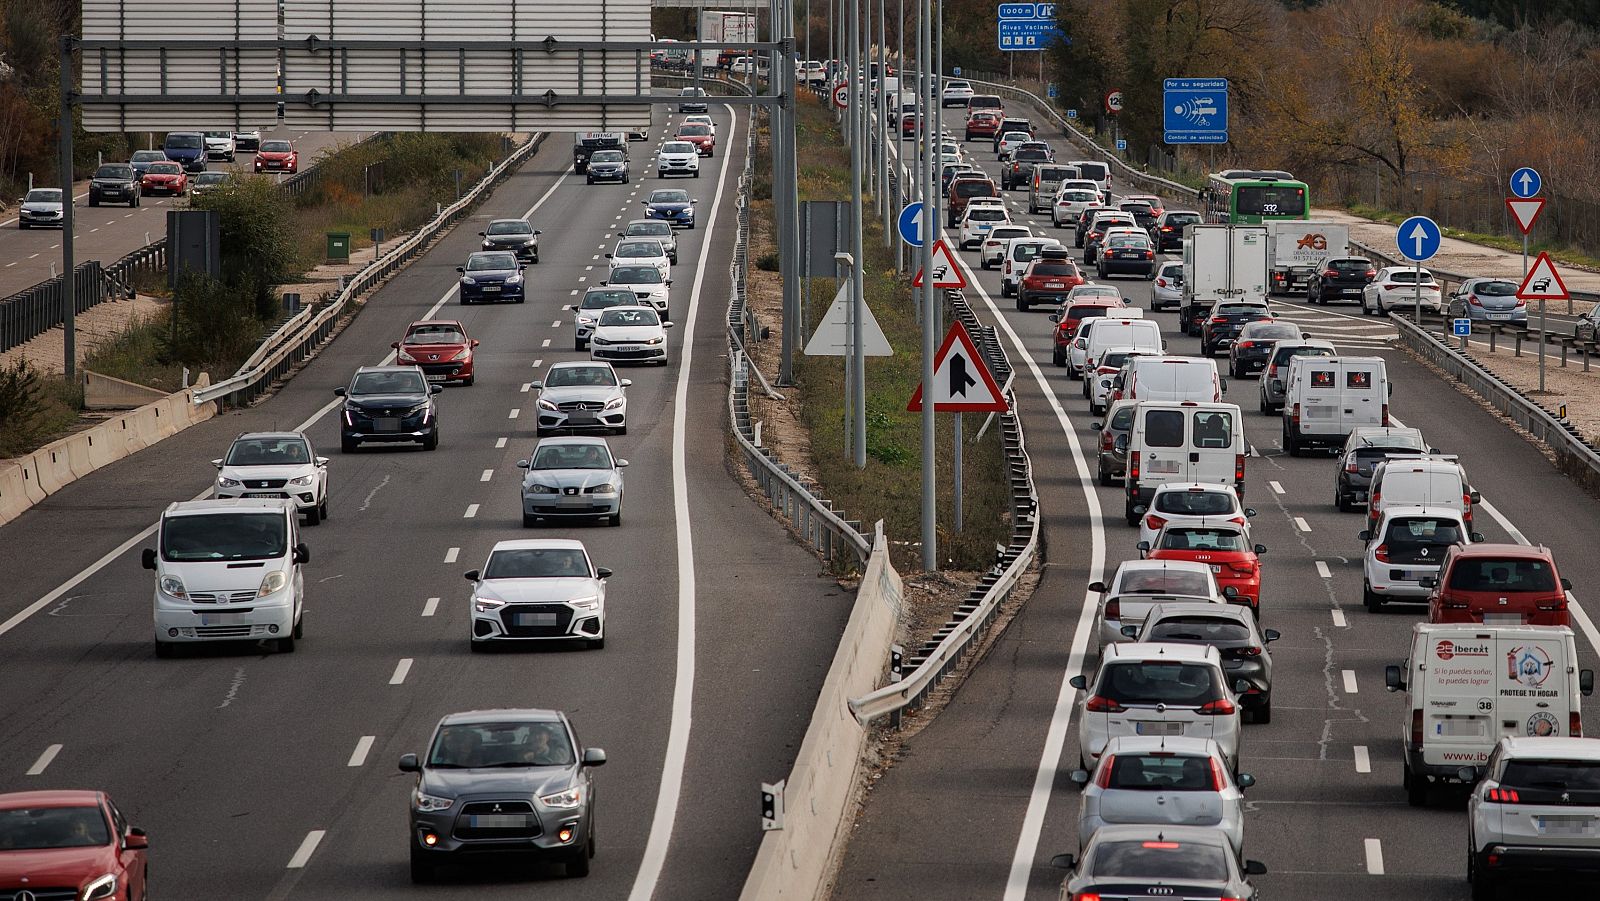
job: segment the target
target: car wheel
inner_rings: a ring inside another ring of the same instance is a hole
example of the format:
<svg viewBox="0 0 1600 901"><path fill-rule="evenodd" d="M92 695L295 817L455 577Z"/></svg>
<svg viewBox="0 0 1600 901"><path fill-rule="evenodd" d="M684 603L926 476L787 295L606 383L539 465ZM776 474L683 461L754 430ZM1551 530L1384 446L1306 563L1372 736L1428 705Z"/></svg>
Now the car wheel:
<svg viewBox="0 0 1600 901"><path fill-rule="evenodd" d="M436 871L432 862L423 858L416 850L412 850L410 857L410 873L411 881L415 884L430 884L435 881ZM475 650L478 643L474 643Z"/></svg>
<svg viewBox="0 0 1600 901"><path fill-rule="evenodd" d="M322 520L325 521L329 518L329 501L325 494L319 505L319 512Z"/></svg>
<svg viewBox="0 0 1600 901"><path fill-rule="evenodd" d="M304 613L303 610L300 617L295 623L292 630L292 639L303 639L304 633Z"/></svg>
<svg viewBox="0 0 1600 901"><path fill-rule="evenodd" d="M1371 590L1369 585L1363 581L1363 604L1369 612L1376 613L1381 612L1384 606L1385 602L1384 598Z"/></svg>
<svg viewBox="0 0 1600 901"><path fill-rule="evenodd" d="M1270 409L1264 394L1258 394L1258 411L1263 415L1270 415Z"/></svg>
<svg viewBox="0 0 1600 901"><path fill-rule="evenodd" d="M341 452L346 454L353 453L358 449L359 442L355 440L346 438L341 438Z"/></svg>
<svg viewBox="0 0 1600 901"><path fill-rule="evenodd" d="M592 177L588 177L585 182L589 185L593 185L595 182Z"/></svg>
<svg viewBox="0 0 1600 901"><path fill-rule="evenodd" d="M296 639L293 634L289 636L276 639L276 652L282 654L294 653L296 646Z"/></svg>
<svg viewBox="0 0 1600 901"><path fill-rule="evenodd" d="M1130 507L1125 510L1125 521L1127 526L1132 527L1137 527L1141 518L1139 513L1134 512Z"/></svg>
<svg viewBox="0 0 1600 901"><path fill-rule="evenodd" d="M1063 367L1067 365L1067 359L1065 354L1058 348L1053 350L1052 357L1053 364L1058 367Z"/></svg>
<svg viewBox="0 0 1600 901"><path fill-rule="evenodd" d="M1014 293L1009 283L1010 282L1002 281L1001 292L1003 297L1009 297Z"/></svg>
<svg viewBox="0 0 1600 901"><path fill-rule="evenodd" d="M1029 311L1031 303L1026 297L1019 292L1016 303L1016 307L1018 311L1025 312Z"/></svg>
<svg viewBox="0 0 1600 901"><path fill-rule="evenodd" d="M314 506L305 512L306 525L310 526L316 526L321 524L321 511L319 506Z"/></svg>
<svg viewBox="0 0 1600 901"><path fill-rule="evenodd" d="M177 651L175 644L157 640L154 642L156 657L163 659L171 659L176 655Z"/></svg>
<svg viewBox="0 0 1600 901"><path fill-rule="evenodd" d="M524 528L534 528L537 524L537 516L524 512L522 515L522 524Z"/></svg>
<svg viewBox="0 0 1600 901"><path fill-rule="evenodd" d="M426 451L432 451L437 449L439 445L439 434L436 428L423 440L423 449Z"/></svg>
<svg viewBox="0 0 1600 901"><path fill-rule="evenodd" d="M1428 799L1428 783L1425 777L1413 774L1407 765L1404 770L1403 777L1403 785L1407 793L1407 802L1410 807L1426 807Z"/></svg>
<svg viewBox="0 0 1600 901"><path fill-rule="evenodd" d="M19 221L18 226L19 230L29 230L29 225L25 222Z"/></svg>
<svg viewBox="0 0 1600 901"><path fill-rule="evenodd" d="M614 434L620 436L624 436L628 434L627 426L623 425L614 430Z"/></svg>
<svg viewBox="0 0 1600 901"><path fill-rule="evenodd" d="M469 376L462 381L463 386L471 386L475 384L475 375L473 376Z"/></svg>
<svg viewBox="0 0 1600 901"><path fill-rule="evenodd" d="M1336 509L1341 512L1349 512L1352 508L1351 503L1346 499L1346 495L1336 487L1335 489L1334 502Z"/></svg>
<svg viewBox="0 0 1600 901"><path fill-rule="evenodd" d="M93 207L99 207L99 200L97 196L91 195L89 199L88 206Z"/></svg>
<svg viewBox="0 0 1600 901"><path fill-rule="evenodd" d="M587 648L593 650L602 650L605 646L605 639L603 636L600 638L587 640ZM594 850L591 844L588 854L589 858L594 856Z"/></svg>

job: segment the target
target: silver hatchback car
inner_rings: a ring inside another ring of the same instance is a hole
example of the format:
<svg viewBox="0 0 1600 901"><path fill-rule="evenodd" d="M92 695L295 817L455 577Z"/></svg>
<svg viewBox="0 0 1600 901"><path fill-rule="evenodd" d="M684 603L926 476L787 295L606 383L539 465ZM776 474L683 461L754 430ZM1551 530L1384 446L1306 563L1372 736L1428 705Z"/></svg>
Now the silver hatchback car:
<svg viewBox="0 0 1600 901"><path fill-rule="evenodd" d="M1074 770L1070 779L1082 787L1079 817L1079 847L1081 851L1102 826L1117 824L1184 825L1212 827L1224 833L1236 854L1243 852L1243 791L1256 783L1251 774L1232 775L1219 746L1214 740L1197 738L1132 736L1115 738L1108 743L1094 772Z"/></svg>
<svg viewBox="0 0 1600 901"><path fill-rule="evenodd" d="M613 527L621 524L624 486L621 469L628 465L628 461L614 457L605 438L573 436L541 439L528 459L518 461L517 467L527 470L521 486L523 526L532 528L539 519L601 518Z"/></svg>

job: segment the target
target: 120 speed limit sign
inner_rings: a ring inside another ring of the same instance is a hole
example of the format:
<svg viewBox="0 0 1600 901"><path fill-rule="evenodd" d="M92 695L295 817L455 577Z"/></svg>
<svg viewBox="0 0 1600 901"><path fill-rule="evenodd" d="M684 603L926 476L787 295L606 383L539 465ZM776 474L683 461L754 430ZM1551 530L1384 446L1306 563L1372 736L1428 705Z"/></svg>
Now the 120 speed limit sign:
<svg viewBox="0 0 1600 901"><path fill-rule="evenodd" d="M1123 93L1119 90L1114 90L1107 93L1104 100L1105 106L1108 113L1116 114L1121 112L1123 108Z"/></svg>
<svg viewBox="0 0 1600 901"><path fill-rule="evenodd" d="M840 109L847 109L849 105L849 84L840 84L835 87L832 92L832 101L835 106Z"/></svg>

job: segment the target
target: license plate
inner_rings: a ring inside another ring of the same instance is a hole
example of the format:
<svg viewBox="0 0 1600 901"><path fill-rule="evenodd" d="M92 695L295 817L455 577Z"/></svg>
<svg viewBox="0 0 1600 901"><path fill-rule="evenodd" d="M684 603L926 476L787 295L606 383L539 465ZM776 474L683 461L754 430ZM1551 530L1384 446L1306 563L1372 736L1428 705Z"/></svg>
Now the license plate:
<svg viewBox="0 0 1600 901"><path fill-rule="evenodd" d="M592 425L598 422L596 415L588 412L576 412L569 414L568 419L569 424L574 425Z"/></svg>
<svg viewBox="0 0 1600 901"><path fill-rule="evenodd" d="M1120 258L1135 259L1141 256L1135 252L1120 252L1116 255Z"/></svg>
<svg viewBox="0 0 1600 901"><path fill-rule="evenodd" d="M480 828L525 828L528 824L528 816L520 814L488 814L486 815L470 815L469 819L471 827Z"/></svg>
<svg viewBox="0 0 1600 901"><path fill-rule="evenodd" d="M430 382L446 382L447 376L443 374L426 374L426 380Z"/></svg>
<svg viewBox="0 0 1600 901"><path fill-rule="evenodd" d="M624 345L616 346L616 350L620 352L629 353L640 352L645 348L638 346Z"/></svg>
<svg viewBox="0 0 1600 901"><path fill-rule="evenodd" d="M1222 566L1217 564L1210 564L1211 571L1215 574L1220 574L1222 571Z"/></svg>
<svg viewBox="0 0 1600 901"><path fill-rule="evenodd" d="M1539 830L1544 834L1584 835L1592 833L1594 829L1594 818L1585 816L1543 816L1537 818Z"/></svg>
<svg viewBox="0 0 1600 901"><path fill-rule="evenodd" d="M1329 405L1307 405L1306 410L1306 414L1307 418L1330 418L1335 415L1336 407Z"/></svg>
<svg viewBox="0 0 1600 901"><path fill-rule="evenodd" d="M526 627L553 626L557 624L559 618L553 613L517 613L513 615L514 625Z"/></svg>
<svg viewBox="0 0 1600 901"><path fill-rule="evenodd" d="M1135 725L1137 734L1142 735L1155 735L1160 736L1183 735L1183 724L1178 722L1158 722L1136 721Z"/></svg>
<svg viewBox="0 0 1600 901"><path fill-rule="evenodd" d="M400 430L402 421L398 418L379 418L374 420L374 430L381 432L395 432Z"/></svg>
<svg viewBox="0 0 1600 901"><path fill-rule="evenodd" d="M1524 617L1520 614L1488 614L1486 613L1483 618L1484 625L1522 625L1524 622Z"/></svg>
<svg viewBox="0 0 1600 901"><path fill-rule="evenodd" d="M238 614L201 614L201 626L220 625L231 625L243 623L243 616Z"/></svg>
<svg viewBox="0 0 1600 901"><path fill-rule="evenodd" d="M1147 467L1147 470L1152 473L1169 474L1176 474L1179 470L1179 461L1175 460L1152 460Z"/></svg>
<svg viewBox="0 0 1600 901"><path fill-rule="evenodd" d="M277 498L281 499L288 498L288 494L280 492L275 493L271 492L247 492L244 496L254 498Z"/></svg>
<svg viewBox="0 0 1600 901"><path fill-rule="evenodd" d="M498 293L502 290L501 286L484 286L481 290L485 293Z"/></svg>
<svg viewBox="0 0 1600 901"><path fill-rule="evenodd" d="M1050 282L1045 284L1045 288L1056 289L1061 289L1065 287L1064 283L1058 282Z"/></svg>
<svg viewBox="0 0 1600 901"><path fill-rule="evenodd" d="M1491 320L1507 320L1511 318L1511 313L1487 313L1487 318Z"/></svg>

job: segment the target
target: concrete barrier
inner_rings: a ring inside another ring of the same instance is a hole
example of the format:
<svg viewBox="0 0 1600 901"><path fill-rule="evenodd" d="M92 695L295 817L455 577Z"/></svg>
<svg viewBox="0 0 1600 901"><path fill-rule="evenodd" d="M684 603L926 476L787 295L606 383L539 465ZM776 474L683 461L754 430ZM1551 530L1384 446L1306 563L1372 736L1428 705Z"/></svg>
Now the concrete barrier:
<svg viewBox="0 0 1600 901"><path fill-rule="evenodd" d="M134 408L163 399L166 395L160 390L83 369L84 395L84 407L91 410L122 409Z"/></svg>
<svg viewBox="0 0 1600 901"><path fill-rule="evenodd" d="M766 832L740 897L742 901L772 901L776 899L825 899L859 803L863 760L868 734L849 709L848 700L874 688L887 669L890 649L901 619L902 583L891 563L880 522L851 615L831 665L783 793L785 817L783 829Z"/></svg>

